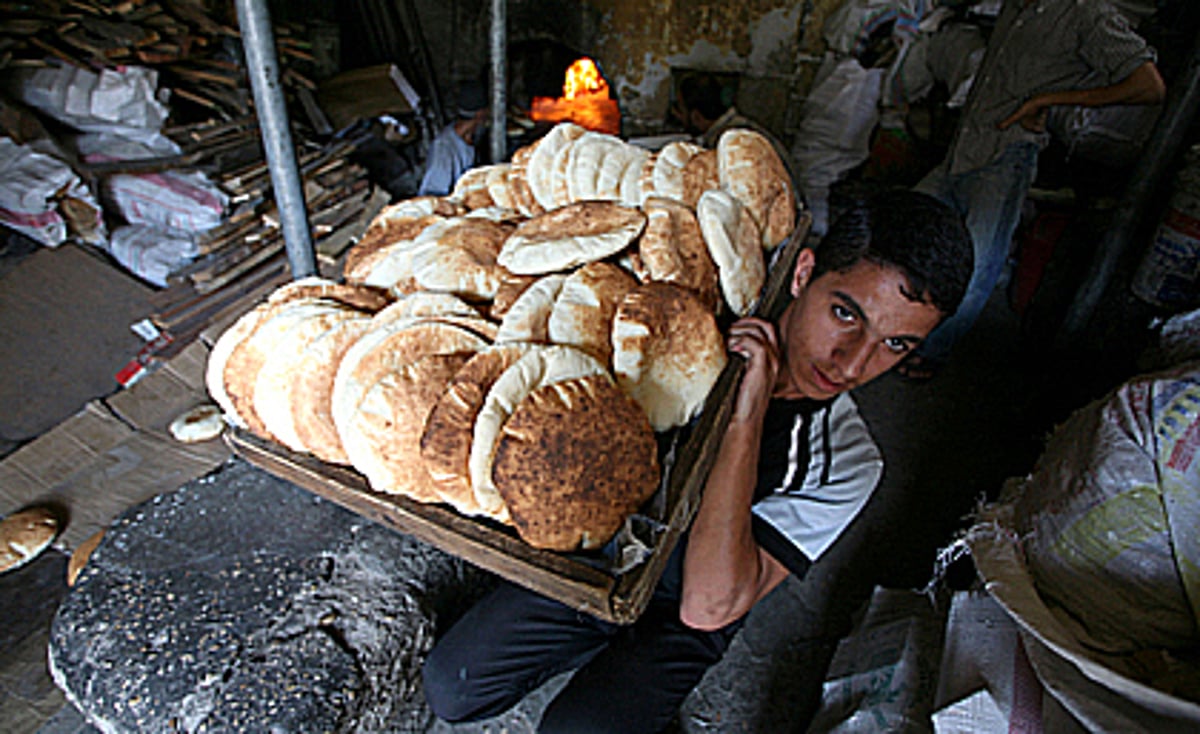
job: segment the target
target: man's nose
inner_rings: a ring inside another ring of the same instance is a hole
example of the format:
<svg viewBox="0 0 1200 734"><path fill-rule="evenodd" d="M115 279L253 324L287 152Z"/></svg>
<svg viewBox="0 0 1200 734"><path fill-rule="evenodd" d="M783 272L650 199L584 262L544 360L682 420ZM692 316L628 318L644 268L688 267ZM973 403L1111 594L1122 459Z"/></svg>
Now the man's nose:
<svg viewBox="0 0 1200 734"><path fill-rule="evenodd" d="M850 380L858 378L863 374L872 352L872 343L862 334L847 339L841 344L838 354L838 365L841 370L843 378Z"/></svg>

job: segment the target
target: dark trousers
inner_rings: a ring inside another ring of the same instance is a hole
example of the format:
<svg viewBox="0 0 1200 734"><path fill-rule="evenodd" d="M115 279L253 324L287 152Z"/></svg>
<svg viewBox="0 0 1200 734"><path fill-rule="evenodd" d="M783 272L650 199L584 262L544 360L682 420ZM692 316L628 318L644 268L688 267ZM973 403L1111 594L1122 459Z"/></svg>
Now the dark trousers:
<svg viewBox="0 0 1200 734"><path fill-rule="evenodd" d="M741 622L715 632L701 632L679 622L677 598L657 592L640 619L628 627L610 624L512 584L503 583L471 609L436 644L423 667L427 700L437 717L453 722L484 719L505 711L546 680L566 670L579 669L545 711L538 731L583 734L590 732L634 733L659 731L670 723L682 702L710 666L720 659Z"/></svg>

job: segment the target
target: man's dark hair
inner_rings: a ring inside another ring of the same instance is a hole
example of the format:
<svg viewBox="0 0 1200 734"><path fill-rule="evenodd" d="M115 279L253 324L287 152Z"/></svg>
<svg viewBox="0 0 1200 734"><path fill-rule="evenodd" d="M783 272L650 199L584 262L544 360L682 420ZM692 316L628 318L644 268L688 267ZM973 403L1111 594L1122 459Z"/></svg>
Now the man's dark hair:
<svg viewBox="0 0 1200 734"><path fill-rule="evenodd" d="M837 218L815 250L815 262L812 279L831 271L845 271L863 259L880 265L895 267L906 276L911 293L905 293L913 300L932 304L946 316L953 314L965 294L973 269L973 247L971 237L960 215L952 208L930 195L908 190L896 189L856 202Z"/></svg>
<svg viewBox="0 0 1200 734"><path fill-rule="evenodd" d="M723 84L713 75L696 73L686 76L680 81L678 89L679 95L686 109L699 111L704 117L710 120L717 120L731 106L725 102Z"/></svg>

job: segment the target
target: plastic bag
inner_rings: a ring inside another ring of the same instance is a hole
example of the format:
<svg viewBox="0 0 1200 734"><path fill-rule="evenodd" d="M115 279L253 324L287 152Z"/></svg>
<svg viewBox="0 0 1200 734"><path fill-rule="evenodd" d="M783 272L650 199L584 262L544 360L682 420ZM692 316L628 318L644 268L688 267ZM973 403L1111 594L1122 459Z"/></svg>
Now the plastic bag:
<svg viewBox="0 0 1200 734"><path fill-rule="evenodd" d="M101 210L91 193L67 163L48 152L39 151L32 145L19 145L9 138L0 136L0 221L43 245L56 247L73 234L86 242L96 244L104 242L105 232Z"/></svg>

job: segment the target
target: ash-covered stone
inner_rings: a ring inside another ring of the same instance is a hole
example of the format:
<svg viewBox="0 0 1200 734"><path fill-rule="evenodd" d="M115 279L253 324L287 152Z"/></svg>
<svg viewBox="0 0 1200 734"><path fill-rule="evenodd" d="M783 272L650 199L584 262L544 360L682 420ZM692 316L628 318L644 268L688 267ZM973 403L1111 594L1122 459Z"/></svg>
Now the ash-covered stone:
<svg viewBox="0 0 1200 734"><path fill-rule="evenodd" d="M106 732L396 732L425 730L431 724L420 683L420 664L432 643L437 619L460 612L489 585L491 577L425 544L375 524L235 459L218 471L128 511L114 523L59 610L51 631L50 664L56 682L94 725Z"/></svg>

